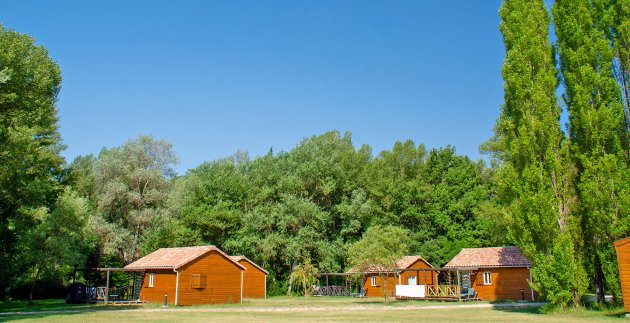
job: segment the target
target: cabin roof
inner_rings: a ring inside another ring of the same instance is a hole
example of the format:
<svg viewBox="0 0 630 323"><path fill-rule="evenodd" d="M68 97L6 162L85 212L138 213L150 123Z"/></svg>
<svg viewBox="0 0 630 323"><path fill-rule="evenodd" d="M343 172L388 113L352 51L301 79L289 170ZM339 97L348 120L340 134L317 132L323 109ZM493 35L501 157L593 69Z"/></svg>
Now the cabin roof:
<svg viewBox="0 0 630 323"><path fill-rule="evenodd" d="M628 237L617 241L614 243L616 247L619 247L628 243L630 243L630 237Z"/></svg>
<svg viewBox="0 0 630 323"><path fill-rule="evenodd" d="M399 270L406 269L419 260L424 262L433 269L435 267L419 255L411 255L409 256L403 256L396 261L396 269ZM375 266L370 266L363 272L367 273L378 272L382 271L379 267L374 265ZM353 267L346 272L348 273L355 273L359 270Z"/></svg>
<svg viewBox="0 0 630 323"><path fill-rule="evenodd" d="M244 266L231 258L218 248L214 246L210 245L208 246L178 247L176 248L161 248L145 256L126 266L125 269L178 269L211 251L215 251L234 264L241 270L247 270Z"/></svg>
<svg viewBox="0 0 630 323"><path fill-rule="evenodd" d="M529 267L532 265L530 260L521 254L518 248L514 246L508 246L506 247L470 248L464 248L450 261L443 267L448 268L479 267Z"/></svg>
<svg viewBox="0 0 630 323"><path fill-rule="evenodd" d="M228 256L234 261L239 262L244 260L248 262L263 272L267 275L269 274L266 270L261 267L246 257L242 255L237 255L239 256Z"/></svg>
<svg viewBox="0 0 630 323"><path fill-rule="evenodd" d="M433 268L434 266L427 261L425 259L418 255L414 255L410 256L404 256L399 259L396 263L397 269L405 269L409 268L412 264L420 260L424 262L428 265Z"/></svg>

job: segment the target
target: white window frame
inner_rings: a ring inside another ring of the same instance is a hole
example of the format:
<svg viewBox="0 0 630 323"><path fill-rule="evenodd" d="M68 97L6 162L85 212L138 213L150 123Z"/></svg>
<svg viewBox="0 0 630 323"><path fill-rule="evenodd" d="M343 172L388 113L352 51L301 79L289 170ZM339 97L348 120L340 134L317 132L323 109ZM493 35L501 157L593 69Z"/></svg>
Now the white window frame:
<svg viewBox="0 0 630 323"><path fill-rule="evenodd" d="M492 285L492 272L488 271L487 271L483 273L484 283L484 285Z"/></svg>
<svg viewBox="0 0 630 323"><path fill-rule="evenodd" d="M376 281L376 277L378 277L374 275L372 276L371 277L371 286L377 286Z"/></svg>
<svg viewBox="0 0 630 323"><path fill-rule="evenodd" d="M154 287L154 273L149 273L149 282L148 287Z"/></svg>
<svg viewBox="0 0 630 323"><path fill-rule="evenodd" d="M417 278L416 276L409 276L408 279L407 284L409 285L418 285ZM413 280L413 284L412 283Z"/></svg>

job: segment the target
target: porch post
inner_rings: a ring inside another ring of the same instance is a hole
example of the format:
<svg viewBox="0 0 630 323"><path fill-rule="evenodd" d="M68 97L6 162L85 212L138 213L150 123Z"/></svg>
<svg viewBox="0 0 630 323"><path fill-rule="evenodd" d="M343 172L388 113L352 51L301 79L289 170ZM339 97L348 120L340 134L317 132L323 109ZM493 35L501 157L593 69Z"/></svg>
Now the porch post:
<svg viewBox="0 0 630 323"><path fill-rule="evenodd" d="M456 273L457 275L457 279L458 283L456 291L458 295L458 298L461 302L461 284L460 273L458 269Z"/></svg>
<svg viewBox="0 0 630 323"><path fill-rule="evenodd" d="M531 270L531 268L528 268L530 280L530 284L531 298L532 302L536 301L535 300L534 293L533 287L532 289L531 284L533 281Z"/></svg>
<svg viewBox="0 0 630 323"><path fill-rule="evenodd" d="M110 276L110 272L108 269L106 272L106 285L105 296L105 300L104 301L106 305L108 302L109 286Z"/></svg>

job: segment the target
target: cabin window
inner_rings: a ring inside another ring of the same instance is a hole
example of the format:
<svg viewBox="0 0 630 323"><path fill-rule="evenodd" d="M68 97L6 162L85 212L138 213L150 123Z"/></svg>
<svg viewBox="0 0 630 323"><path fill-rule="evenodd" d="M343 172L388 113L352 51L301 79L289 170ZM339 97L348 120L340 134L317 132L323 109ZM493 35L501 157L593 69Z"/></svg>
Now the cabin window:
<svg viewBox="0 0 630 323"><path fill-rule="evenodd" d="M408 279L408 285L417 285L416 280L416 276L409 276Z"/></svg>
<svg viewBox="0 0 630 323"><path fill-rule="evenodd" d="M191 287L194 288L202 289L206 287L206 276L205 274L201 274L197 273L191 275Z"/></svg>
<svg viewBox="0 0 630 323"><path fill-rule="evenodd" d="M484 285L492 285L492 273L490 272L484 272L483 276L484 280Z"/></svg>
<svg viewBox="0 0 630 323"><path fill-rule="evenodd" d="M371 276L371 285L373 286L377 286L376 283L376 276Z"/></svg>
<svg viewBox="0 0 630 323"><path fill-rule="evenodd" d="M154 273L150 273L149 276L149 283L148 287L154 287Z"/></svg>

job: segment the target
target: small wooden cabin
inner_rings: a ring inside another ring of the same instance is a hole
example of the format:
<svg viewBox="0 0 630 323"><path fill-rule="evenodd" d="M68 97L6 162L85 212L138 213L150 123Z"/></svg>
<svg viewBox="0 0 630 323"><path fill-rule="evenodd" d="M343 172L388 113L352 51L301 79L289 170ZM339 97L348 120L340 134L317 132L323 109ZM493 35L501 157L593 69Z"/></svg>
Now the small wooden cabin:
<svg viewBox="0 0 630 323"><path fill-rule="evenodd" d="M535 300L535 294L529 284L531 277L530 269L532 265L528 258L522 255L517 247L510 246L506 247L474 248L463 248L444 268L460 270L462 278L462 289L473 288L477 293L477 297L483 300Z"/></svg>
<svg viewBox="0 0 630 323"><path fill-rule="evenodd" d="M396 261L396 271L387 274L387 294L392 297L396 297L396 285L433 285L437 283L437 272L433 271L420 273L412 271L401 271L412 268L434 268L434 266L420 256L416 255L414 256L404 256ZM363 280L362 284L363 292L366 297L383 297L385 287L376 267L366 270L363 274ZM354 273L357 269L350 269L347 273Z"/></svg>
<svg viewBox="0 0 630 323"><path fill-rule="evenodd" d="M164 294L168 294L168 304L183 305L225 303L242 303L244 276L246 267L231 258L215 246L196 246L194 247L168 248L161 248L126 266L125 269L136 270L143 269L142 287L140 293L140 300L148 302L163 302Z"/></svg>
<svg viewBox="0 0 630 323"><path fill-rule="evenodd" d="M622 291L622 297L624 305L624 309L626 313L630 313L630 237L623 239L615 242L615 246L617 255L620 278L621 285Z"/></svg>
<svg viewBox="0 0 630 323"><path fill-rule="evenodd" d="M231 259L239 263L247 269L244 275L244 281L243 298L266 298L266 285L268 272L258 265L249 259L244 256L240 255L241 256L230 256Z"/></svg>

